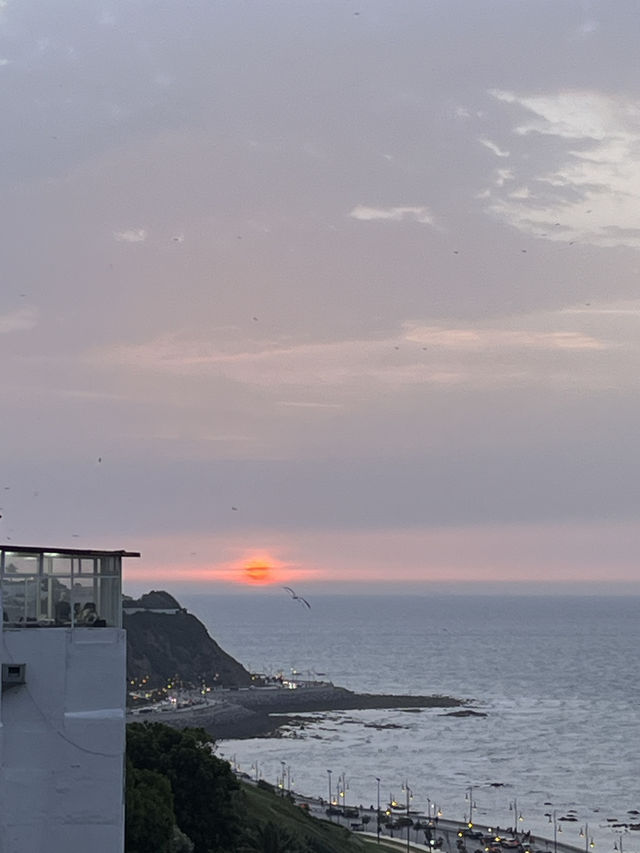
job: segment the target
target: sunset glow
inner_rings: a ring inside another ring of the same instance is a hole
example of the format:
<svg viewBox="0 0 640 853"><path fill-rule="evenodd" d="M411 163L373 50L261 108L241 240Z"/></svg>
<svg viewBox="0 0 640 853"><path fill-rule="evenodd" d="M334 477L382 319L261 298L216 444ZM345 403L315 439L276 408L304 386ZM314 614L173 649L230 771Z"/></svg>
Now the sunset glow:
<svg viewBox="0 0 640 853"><path fill-rule="evenodd" d="M252 560L244 566L244 583L255 585L265 585L274 583L274 572L272 566L264 561Z"/></svg>

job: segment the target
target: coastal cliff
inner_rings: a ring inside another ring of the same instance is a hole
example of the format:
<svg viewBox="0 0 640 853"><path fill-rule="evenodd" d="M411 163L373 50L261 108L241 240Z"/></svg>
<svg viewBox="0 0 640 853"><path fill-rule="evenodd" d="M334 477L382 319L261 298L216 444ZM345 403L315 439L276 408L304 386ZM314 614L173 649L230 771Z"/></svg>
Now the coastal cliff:
<svg viewBox="0 0 640 853"><path fill-rule="evenodd" d="M226 687L241 687L251 684L250 673L210 637L205 627L194 615L190 614L168 593L154 591L136 600L125 598L123 605L123 626L127 632L127 678L130 685L144 683L147 690L165 687L169 682L198 688L202 685Z"/></svg>

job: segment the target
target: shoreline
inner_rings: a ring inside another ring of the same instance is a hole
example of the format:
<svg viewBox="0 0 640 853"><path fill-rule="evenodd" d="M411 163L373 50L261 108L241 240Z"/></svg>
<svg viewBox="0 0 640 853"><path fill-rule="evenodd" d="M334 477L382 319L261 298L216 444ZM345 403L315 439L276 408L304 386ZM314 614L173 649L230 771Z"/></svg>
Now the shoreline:
<svg viewBox="0 0 640 853"><path fill-rule="evenodd" d="M346 688L324 686L320 687L304 687L293 690L279 688L275 690L259 688L221 691L214 701L203 705L181 710L160 710L128 712L126 722L161 722L177 728L198 727L205 729L214 740L239 739L274 736L278 729L298 719L295 714L302 713L343 710L388 709L405 709L414 711L424 708L438 708L451 711L457 715L475 712L463 710L468 705L468 701L446 696L438 696L354 693Z"/></svg>

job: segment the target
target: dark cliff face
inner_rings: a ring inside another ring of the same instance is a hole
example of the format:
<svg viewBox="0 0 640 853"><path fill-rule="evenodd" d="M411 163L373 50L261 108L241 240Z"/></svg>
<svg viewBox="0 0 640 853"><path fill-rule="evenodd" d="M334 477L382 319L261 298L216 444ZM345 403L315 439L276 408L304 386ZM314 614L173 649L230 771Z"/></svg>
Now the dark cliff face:
<svg viewBox="0 0 640 853"><path fill-rule="evenodd" d="M159 609L176 610L181 609L180 605L175 598L165 591L159 591L153 590L148 593L144 594L138 599L134 599L128 596L123 596L123 605L126 607L138 607L150 609Z"/></svg>
<svg viewBox="0 0 640 853"><path fill-rule="evenodd" d="M177 678L186 686L199 687L204 680L207 686L244 686L251 683L250 674L241 664L221 649L209 635L204 625L194 616L183 611L173 614L140 611L123 617L123 626L127 632L127 677L130 683L148 676L147 688L162 687Z"/></svg>

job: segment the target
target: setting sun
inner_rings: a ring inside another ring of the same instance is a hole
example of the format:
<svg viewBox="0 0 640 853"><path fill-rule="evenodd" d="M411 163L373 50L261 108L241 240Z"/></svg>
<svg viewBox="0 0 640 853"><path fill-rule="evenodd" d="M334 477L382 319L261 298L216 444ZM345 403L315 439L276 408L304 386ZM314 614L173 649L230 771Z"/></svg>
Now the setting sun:
<svg viewBox="0 0 640 853"><path fill-rule="evenodd" d="M273 570L272 566L262 561L255 560L245 564L243 568L244 574L244 581L249 584L260 585L274 583Z"/></svg>

